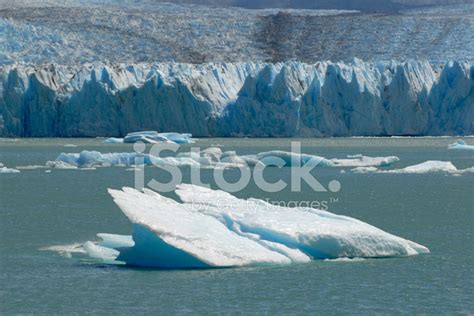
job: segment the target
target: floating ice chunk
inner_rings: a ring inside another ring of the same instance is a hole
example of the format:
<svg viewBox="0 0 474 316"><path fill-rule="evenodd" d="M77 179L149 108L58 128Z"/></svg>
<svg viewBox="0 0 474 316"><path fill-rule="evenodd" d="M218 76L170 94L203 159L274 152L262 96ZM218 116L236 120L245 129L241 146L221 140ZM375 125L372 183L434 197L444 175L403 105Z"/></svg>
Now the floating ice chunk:
<svg viewBox="0 0 474 316"><path fill-rule="evenodd" d="M331 163L332 161L336 167L371 167L384 166L388 166L400 160L397 156L379 157L371 157L360 155L347 156L348 159L331 159Z"/></svg>
<svg viewBox="0 0 474 316"><path fill-rule="evenodd" d="M198 153L190 152L178 153L176 157L159 157L148 154L132 152L130 153L103 153L96 151L89 151L85 150L78 153L62 153L57 157L55 161L51 161L47 162L47 166L55 168L68 169L73 169L80 168L83 170L87 168L119 166L136 166L137 162L140 165L171 166L185 166L207 168L215 167L219 162L221 166L230 167L239 167L245 160L235 157L235 162L220 161L223 152L219 148L211 147Z"/></svg>
<svg viewBox="0 0 474 316"><path fill-rule="evenodd" d="M282 151L269 151L267 152L263 152L256 155L258 161L266 165L277 165L283 160L286 166L303 165L308 163L312 165L325 166L329 166L331 167L335 165L326 158L314 155L303 154L299 154L290 152Z"/></svg>
<svg viewBox="0 0 474 316"><path fill-rule="evenodd" d="M186 133L180 134L182 133L159 133L158 135L167 139L175 143L180 144L184 144L195 143L195 141L196 140L192 139L192 134Z"/></svg>
<svg viewBox="0 0 474 316"><path fill-rule="evenodd" d="M112 234L100 233L96 236L103 240L97 244L99 245L99 246L112 248L133 247L135 243L130 235L122 235Z"/></svg>
<svg viewBox="0 0 474 316"><path fill-rule="evenodd" d="M23 170L31 170L47 168L46 166L42 165L28 165L24 166L16 166L16 169Z"/></svg>
<svg viewBox="0 0 474 316"><path fill-rule="evenodd" d="M73 147L71 148L77 147L77 145L71 144L65 144L64 147Z"/></svg>
<svg viewBox="0 0 474 316"><path fill-rule="evenodd" d="M78 253L79 254L85 254L87 253L85 249L84 248L84 244L82 243L72 243L74 244L58 245L57 245L45 247L40 248L39 250L44 251L49 251L56 252L66 257L71 257L73 253L74 254Z"/></svg>
<svg viewBox="0 0 474 316"><path fill-rule="evenodd" d="M315 259L346 257L381 257L404 256L428 252L427 248L407 240L394 236L363 222L349 217L336 215L326 211L308 208L288 208L276 206L261 200L252 199L246 200L239 199L225 192L212 190L190 185L180 185L176 191L177 195L186 203L199 207L199 211L224 221L231 230L235 225L243 232L259 235L262 240L280 243L294 249L298 249Z"/></svg>
<svg viewBox="0 0 474 316"><path fill-rule="evenodd" d="M453 174L460 174L465 173L474 172L474 167L469 168L461 170L457 169L451 162L447 161L428 161L415 165L410 166L400 169L384 170L380 170L374 167L360 167L350 170L355 173L382 173L405 174L420 174L442 172Z"/></svg>
<svg viewBox="0 0 474 316"><path fill-rule="evenodd" d="M124 143L134 143L140 141L147 143L167 143L186 144L196 142L192 139L192 135L187 133L182 134L178 133L159 133L155 131L145 131L139 132L129 133L123 140Z"/></svg>
<svg viewBox="0 0 474 316"><path fill-rule="evenodd" d="M303 154L281 151L271 151L267 152L258 153L255 158L262 163L268 165L277 164L282 158L286 166L303 165L308 163L319 166L326 167L357 167L380 166L387 166L399 161L399 158L395 156L381 157L371 157L360 155L351 155L344 159L337 159L339 158L329 159L315 155ZM252 156L243 156L249 159L252 163Z"/></svg>
<svg viewBox="0 0 474 316"><path fill-rule="evenodd" d="M5 174L16 173L20 173L20 170L15 169L11 168L4 167L1 163L0 165L0 174Z"/></svg>
<svg viewBox="0 0 474 316"><path fill-rule="evenodd" d="M170 141L165 137L160 136L156 131L148 131L144 132L136 132L127 134L127 135L123 140L124 143L134 143L140 141L146 143L169 143Z"/></svg>
<svg viewBox="0 0 474 316"><path fill-rule="evenodd" d="M449 145L448 148L448 149L463 150L473 150L474 152L474 146L470 145L468 145L462 140L458 140L458 141L454 143Z"/></svg>
<svg viewBox="0 0 474 316"><path fill-rule="evenodd" d="M189 205L181 204L148 190L143 193L126 187L123 191L109 190L115 201L129 219L134 224L133 235L135 246L121 250L118 259L134 265L165 268L214 267L238 266L261 263L289 263L291 259L281 254L270 250L254 241L230 231L225 224L213 217L193 210Z"/></svg>
<svg viewBox="0 0 474 316"><path fill-rule="evenodd" d="M51 167L65 169L118 166L134 166L137 162L141 164L150 165L154 164L159 165L169 164L172 165L196 165L197 163L190 159L180 159L171 157L161 158L147 154L135 153L101 153L97 151L89 151L85 150L78 153L62 153L57 157L55 161L50 161L46 164Z"/></svg>
<svg viewBox="0 0 474 316"><path fill-rule="evenodd" d="M46 164L47 167L58 169L67 169L65 170L77 169L78 167L67 162L62 161L57 159L58 160L52 161L48 161Z"/></svg>
<svg viewBox="0 0 474 316"><path fill-rule="evenodd" d="M112 248L106 247L101 246L89 241L84 244L83 247L88 256L95 259L99 259L100 261L104 263L117 264L124 264L121 262L116 260L120 253L118 250Z"/></svg>
<svg viewBox="0 0 474 316"><path fill-rule="evenodd" d="M378 168L374 167L357 167L353 169L350 170L354 173L368 173L377 172L378 170Z"/></svg>
<svg viewBox="0 0 474 316"><path fill-rule="evenodd" d="M112 138L108 138L103 141L104 144L120 144L124 143L124 139L122 138L118 138L110 137Z"/></svg>
<svg viewBox="0 0 474 316"><path fill-rule="evenodd" d="M115 202L133 224L133 237L107 234L98 234L103 241L99 243L86 243L83 248L92 257L109 263L122 262L135 266L163 268L199 268L222 267L269 264L285 264L322 259L409 256L429 252L426 247L390 234L363 222L349 217L336 215L326 211L308 208L289 208L271 205L261 200L254 199L242 200L222 191L216 191L191 185L180 185L175 191L184 203L180 203L149 190L142 192L126 187L122 191L109 190Z"/></svg>
<svg viewBox="0 0 474 316"><path fill-rule="evenodd" d="M458 170L451 162L447 161L427 161L420 164L415 165L406 167L402 169L388 170L388 172L397 173L421 173L444 172L457 172Z"/></svg>

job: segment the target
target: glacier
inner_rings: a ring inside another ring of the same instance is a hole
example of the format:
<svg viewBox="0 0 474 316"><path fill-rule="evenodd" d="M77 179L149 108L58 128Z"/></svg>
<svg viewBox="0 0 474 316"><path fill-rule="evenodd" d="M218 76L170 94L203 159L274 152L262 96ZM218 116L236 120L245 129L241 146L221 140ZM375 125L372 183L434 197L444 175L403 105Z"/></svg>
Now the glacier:
<svg viewBox="0 0 474 316"><path fill-rule="evenodd" d="M225 8L214 8L196 5L176 5L146 0L0 0L0 64L26 63L39 65L53 63L68 65L76 65L97 61L109 61L115 64L159 61L199 63L208 62L239 62L243 61L276 62L295 60L313 63L319 60L349 61L356 57L374 62L414 58L439 62L453 59L474 61L474 4L444 6L401 11L395 14L387 14L332 10L295 10L281 9L247 10L233 7Z"/></svg>
<svg viewBox="0 0 474 316"><path fill-rule="evenodd" d="M411 241L395 236L356 219L312 208L288 208L269 204L261 200L254 199L242 200L224 192L186 184L177 187L176 193L182 202L178 202L147 189L142 192L131 188L120 190L108 189L115 202L133 225L133 234L129 236L109 234L98 234L101 242L86 242L80 247L74 247L72 253L84 253L100 262L152 268L208 268L301 263L322 259L351 258L374 258L401 257L429 253L428 248Z"/></svg>
<svg viewBox="0 0 474 316"><path fill-rule="evenodd" d="M0 66L0 137L123 137L128 133L143 130L153 130L163 132L190 133L198 137L222 136L279 137L377 136L394 135L474 135L474 67L471 62L450 61L443 65L420 61L370 63L356 59L350 63L319 62L312 64L297 62L273 63L216 63L194 64L166 63L110 64L97 63L74 66L17 64Z"/></svg>

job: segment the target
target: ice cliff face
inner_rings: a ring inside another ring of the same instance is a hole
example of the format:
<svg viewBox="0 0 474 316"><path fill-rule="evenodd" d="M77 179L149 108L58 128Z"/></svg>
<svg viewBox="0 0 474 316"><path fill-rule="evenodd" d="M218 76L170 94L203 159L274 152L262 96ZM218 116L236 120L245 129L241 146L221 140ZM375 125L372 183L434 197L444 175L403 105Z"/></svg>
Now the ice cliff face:
<svg viewBox="0 0 474 316"><path fill-rule="evenodd" d="M35 66L9 65L0 68L0 136L72 137L77 136L123 136L129 132L145 130L188 132L196 136L327 136L408 135L462 135L474 133L474 66L468 62L449 62L442 66L436 66L426 62L409 61L374 64L356 60L351 64L324 62L313 64L293 62L275 64L259 63L181 64L174 63L65 66Z"/></svg>

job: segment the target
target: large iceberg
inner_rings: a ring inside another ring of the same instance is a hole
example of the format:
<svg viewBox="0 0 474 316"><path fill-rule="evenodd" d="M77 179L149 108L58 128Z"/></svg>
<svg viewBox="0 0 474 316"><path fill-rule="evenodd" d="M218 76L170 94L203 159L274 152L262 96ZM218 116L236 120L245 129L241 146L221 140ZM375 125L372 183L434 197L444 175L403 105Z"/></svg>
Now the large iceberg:
<svg viewBox="0 0 474 316"><path fill-rule="evenodd" d="M160 268L200 268L299 263L317 259L402 257L420 254L429 252L428 248L408 240L390 234L363 222L355 219L312 208L290 208L273 205L258 199L239 199L227 193L190 185L183 184L177 188L176 193L183 202L178 202L146 189L142 192L129 188L118 190L108 190L114 200L133 225L133 236L105 234L97 235L103 240L98 243L89 242L83 245L83 249L92 257L107 263L120 263L134 266Z"/></svg>
<svg viewBox="0 0 474 316"><path fill-rule="evenodd" d="M309 65L301 62L269 63L217 63L195 64L163 63L116 64L87 64L74 66L50 65L45 66L9 65L0 67L0 136L47 137L71 137L124 136L130 132L144 130L173 131L201 136L303 137L409 135L463 135L474 134L474 83L473 79L474 67L471 62L450 61L441 66L422 61L390 62L371 63L355 60L351 63L320 62ZM167 138L177 138L169 134Z"/></svg>

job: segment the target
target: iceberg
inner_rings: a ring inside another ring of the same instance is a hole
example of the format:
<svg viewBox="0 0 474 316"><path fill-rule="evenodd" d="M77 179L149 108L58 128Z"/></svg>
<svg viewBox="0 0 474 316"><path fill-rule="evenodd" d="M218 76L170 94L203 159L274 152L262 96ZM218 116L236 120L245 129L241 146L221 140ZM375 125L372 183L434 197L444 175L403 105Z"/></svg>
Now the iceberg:
<svg viewBox="0 0 474 316"><path fill-rule="evenodd" d="M106 139L102 142L105 144L120 144L124 143L124 139L123 138L119 138L111 137Z"/></svg>
<svg viewBox="0 0 474 316"><path fill-rule="evenodd" d="M452 163L448 161L427 161L422 163L410 166L400 169L384 170L380 170L375 167L358 167L351 170L352 172L357 173L381 173L404 174L421 174L442 172L452 174L458 174L474 172L474 167L458 170Z"/></svg>
<svg viewBox="0 0 474 316"><path fill-rule="evenodd" d="M219 147L211 147L198 152L181 152L176 154L176 157L158 157L148 154L132 152L130 153L103 153L96 151L90 151L84 150L79 153L62 153L53 161L48 161L46 165L53 168L66 169L123 166L135 166L138 158L140 163L148 166L155 165L163 166L167 165L178 166L188 166L206 168L228 168L251 167L258 164L267 165L279 165L283 162L283 166L301 166L305 165L323 167L387 166L399 160L398 157L393 156L385 157L371 157L359 155L351 156L347 159L327 159L318 155L300 154L283 151L274 151L262 152L255 155L244 155L240 156L234 151L229 151L223 152Z"/></svg>
<svg viewBox="0 0 474 316"><path fill-rule="evenodd" d="M170 142L167 138L162 136L158 133L155 131L149 131L145 132L136 132L127 134L127 135L123 140L124 143L134 143L140 141L146 143L152 143L150 144L159 143L165 143Z"/></svg>
<svg viewBox="0 0 474 316"><path fill-rule="evenodd" d="M86 168L99 167L126 166L135 166L137 160L140 164L149 165L167 165L180 166L184 165L197 166L200 164L193 159L181 157L169 157L161 158L147 154L135 153L103 153L96 151L90 151L84 150L79 153L62 153L57 157L55 161L48 161L47 166L55 168L64 169Z"/></svg>
<svg viewBox="0 0 474 316"><path fill-rule="evenodd" d="M428 248L411 241L390 234L359 220L312 208L291 208L273 205L258 199L239 199L223 191L217 191L192 185L182 184L177 187L176 193L182 202L178 202L147 189L142 192L131 188L109 191L116 203L132 224L133 232L131 236L107 234L99 234L100 242L87 242L82 247L89 256L105 263L115 263L141 267L162 268L206 268L301 263L320 259L401 257L429 253Z"/></svg>
<svg viewBox="0 0 474 316"><path fill-rule="evenodd" d="M315 166L327 166L331 167L335 165L330 161L323 157L318 156L314 155L304 154L299 154L291 152L281 151L270 151L266 152L263 152L256 155L257 160L265 165L273 165L277 164L281 161L284 161L285 166L303 165L307 164Z"/></svg>
<svg viewBox="0 0 474 316"><path fill-rule="evenodd" d="M117 138L113 137L105 139L102 143L108 144L131 143L135 143L140 141L149 144L167 143L184 144L188 144L193 143L196 141L192 138L192 134L186 133L171 133L173 132L165 133L159 133L155 131L145 131L141 132L137 132L129 133L123 138Z"/></svg>
<svg viewBox="0 0 474 316"><path fill-rule="evenodd" d="M448 148L448 149L461 150L465 150L474 151L474 146L470 145L468 145L462 140L458 140L458 141L454 143L449 145Z"/></svg>
<svg viewBox="0 0 474 316"><path fill-rule="evenodd" d="M0 174L15 173L20 173L20 170L5 167L1 162L0 165Z"/></svg>
<svg viewBox="0 0 474 316"><path fill-rule="evenodd" d="M346 158L348 159L331 159L331 162L337 167L372 167L385 166L389 166L396 162L400 160L397 156L379 157L370 157L359 154L357 155L351 155Z"/></svg>

